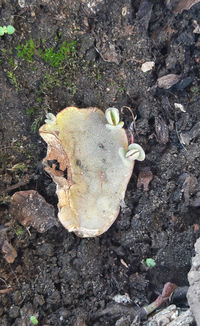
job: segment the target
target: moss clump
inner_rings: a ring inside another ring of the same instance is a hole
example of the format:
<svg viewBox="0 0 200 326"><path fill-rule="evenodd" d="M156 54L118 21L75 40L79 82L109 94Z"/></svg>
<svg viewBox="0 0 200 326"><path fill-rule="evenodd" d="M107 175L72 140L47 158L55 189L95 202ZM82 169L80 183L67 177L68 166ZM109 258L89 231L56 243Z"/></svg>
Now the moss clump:
<svg viewBox="0 0 200 326"><path fill-rule="evenodd" d="M18 57L19 57L26 60L26 61L31 62L32 62L33 55L35 54L35 44L34 40L31 39L29 40L24 44L20 45L20 44L16 47L17 51L17 53Z"/></svg>
<svg viewBox="0 0 200 326"><path fill-rule="evenodd" d="M64 41L59 47L57 51L56 51L52 48L47 49L43 52L41 52L41 56L44 60L44 61L48 63L53 67L61 67L64 61L69 59L69 58L72 54L76 53L76 49L75 47L76 43L75 41L69 42Z"/></svg>

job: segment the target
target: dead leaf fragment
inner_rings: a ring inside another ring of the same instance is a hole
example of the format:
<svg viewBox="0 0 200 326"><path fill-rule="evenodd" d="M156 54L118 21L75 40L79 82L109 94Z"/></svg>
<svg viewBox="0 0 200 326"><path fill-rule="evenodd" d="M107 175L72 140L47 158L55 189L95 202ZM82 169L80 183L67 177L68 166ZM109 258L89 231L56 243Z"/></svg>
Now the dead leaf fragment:
<svg viewBox="0 0 200 326"><path fill-rule="evenodd" d="M172 74L168 74L168 75L163 76L159 78L158 77L157 84L158 82L158 87L166 89L168 89L172 87L174 85L180 80L181 76L181 75Z"/></svg>
<svg viewBox="0 0 200 326"><path fill-rule="evenodd" d="M17 253L15 249L8 241L7 237L6 230L5 228L1 226L0 233L0 246L2 253L4 256L4 257L8 263L13 263L16 257L17 257Z"/></svg>
<svg viewBox="0 0 200 326"><path fill-rule="evenodd" d="M182 187L182 191L184 195L184 200L188 205L191 197L195 192L197 190L198 182L196 177L192 175L187 175L186 173L186 177L185 179Z"/></svg>
<svg viewBox="0 0 200 326"><path fill-rule="evenodd" d="M168 128L163 118L161 117L156 117L155 120L155 130L157 138L159 143L166 144L168 142L169 138L169 133Z"/></svg>
<svg viewBox="0 0 200 326"><path fill-rule="evenodd" d="M28 191L20 191L15 193L12 197L10 210L10 214L17 219L19 223L25 227L29 227L31 226L37 229L38 232L42 233L46 231L52 227L59 224L58 223L55 217L54 207L46 202L44 198L35 190L30 190Z"/></svg>
<svg viewBox="0 0 200 326"><path fill-rule="evenodd" d="M149 167L145 167L147 168L142 169L139 174L137 182L137 188L142 188L143 186L144 191L148 191L149 189L149 184L153 178L153 175Z"/></svg>
<svg viewBox="0 0 200 326"><path fill-rule="evenodd" d="M5 240L3 244L1 249L4 256L4 257L8 263L13 263L16 257L17 257L17 253L14 247L6 240Z"/></svg>

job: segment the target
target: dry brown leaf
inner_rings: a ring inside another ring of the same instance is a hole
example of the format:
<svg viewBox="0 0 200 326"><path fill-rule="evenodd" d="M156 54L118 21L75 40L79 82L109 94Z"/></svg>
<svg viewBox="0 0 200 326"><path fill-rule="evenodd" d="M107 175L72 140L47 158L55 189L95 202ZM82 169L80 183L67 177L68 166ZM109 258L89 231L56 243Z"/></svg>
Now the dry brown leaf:
<svg viewBox="0 0 200 326"><path fill-rule="evenodd" d="M0 231L0 246L2 253L4 256L4 257L8 263L13 263L16 257L17 257L17 253L15 249L8 241L6 231L6 227L5 229L2 225Z"/></svg>
<svg viewBox="0 0 200 326"><path fill-rule="evenodd" d="M137 184L137 188L142 188L143 186L144 191L148 191L149 189L149 184L153 178L153 176L152 172L151 172L149 167L147 167L140 171L140 172L138 176Z"/></svg>
<svg viewBox="0 0 200 326"><path fill-rule="evenodd" d="M157 84L158 82L158 87L166 89L168 89L172 87L174 85L180 80L181 76L181 75L172 74L168 74L168 75L163 76L159 78L158 77Z"/></svg>
<svg viewBox="0 0 200 326"><path fill-rule="evenodd" d="M6 240L3 243L2 247L1 249L4 256L4 257L8 263L13 263L16 257L17 257L17 253L14 247Z"/></svg>

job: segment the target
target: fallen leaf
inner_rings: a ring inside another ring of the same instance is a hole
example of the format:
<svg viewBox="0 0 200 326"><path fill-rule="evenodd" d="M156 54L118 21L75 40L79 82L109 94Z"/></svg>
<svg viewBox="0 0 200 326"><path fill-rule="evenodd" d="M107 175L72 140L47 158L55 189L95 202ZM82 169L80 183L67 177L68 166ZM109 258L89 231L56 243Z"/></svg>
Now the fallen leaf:
<svg viewBox="0 0 200 326"><path fill-rule="evenodd" d="M181 75L172 74L168 74L168 75L163 76L157 79L159 80L157 80L158 86L160 88L168 89L170 88L174 85L180 80L181 76Z"/></svg>
<svg viewBox="0 0 200 326"><path fill-rule="evenodd" d="M56 221L54 207L46 202L44 198L35 190L30 190L28 191L20 191L15 193L12 197L11 201L10 214L17 219L19 223L25 227L29 227L31 226L37 229L38 232L42 233L46 231L56 225L58 225L57 219Z"/></svg>
<svg viewBox="0 0 200 326"><path fill-rule="evenodd" d="M2 253L4 256L4 257L8 263L13 263L16 257L17 257L17 253L15 249L8 241L6 232L6 228L5 228L2 226L1 225L0 232L0 246Z"/></svg>
<svg viewBox="0 0 200 326"><path fill-rule="evenodd" d="M143 169L139 172L137 183L137 188L142 188L143 186L144 191L148 191L149 189L149 184L153 178L153 176L152 172L151 172L149 167L147 167Z"/></svg>

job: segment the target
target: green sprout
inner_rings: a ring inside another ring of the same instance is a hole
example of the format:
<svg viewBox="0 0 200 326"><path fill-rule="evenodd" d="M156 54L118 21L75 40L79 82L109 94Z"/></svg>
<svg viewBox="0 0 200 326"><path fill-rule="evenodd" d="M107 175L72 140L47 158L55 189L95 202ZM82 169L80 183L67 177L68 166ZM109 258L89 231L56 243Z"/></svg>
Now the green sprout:
<svg viewBox="0 0 200 326"><path fill-rule="evenodd" d="M145 158L145 153L141 146L139 144L133 143L128 146L128 150L125 156L126 156L126 158L132 161L134 160L143 161Z"/></svg>
<svg viewBox="0 0 200 326"><path fill-rule="evenodd" d="M119 155L122 159L124 163L126 166L130 166L132 161L138 160L139 161L143 161L145 158L145 153L143 149L139 144L133 143L128 146L128 151L124 148L123 147L119 148Z"/></svg>
<svg viewBox="0 0 200 326"><path fill-rule="evenodd" d="M51 124L51 125L56 123L56 116L55 115L51 113L47 113L46 116L45 123L47 124Z"/></svg>
<svg viewBox="0 0 200 326"><path fill-rule="evenodd" d="M35 316L31 316L30 318L30 322L34 325L38 325L38 321L36 317Z"/></svg>
<svg viewBox="0 0 200 326"><path fill-rule="evenodd" d="M107 125L106 123L106 127L110 129L118 127L116 128L122 128L124 124L124 122L120 121L119 112L120 111L116 108L108 108L105 112L105 116L108 123Z"/></svg>
<svg viewBox="0 0 200 326"><path fill-rule="evenodd" d="M151 258L147 258L145 262L148 268L149 267L155 267L156 265L156 264L155 260Z"/></svg>
<svg viewBox="0 0 200 326"><path fill-rule="evenodd" d="M14 33L15 32L15 28L11 25L7 25L9 26L2 26L4 27L0 26L0 36L3 36L5 34L9 34L10 35Z"/></svg>
<svg viewBox="0 0 200 326"><path fill-rule="evenodd" d="M14 172L18 173L19 172L24 172L26 168L26 167L25 163L18 163L14 165L11 170Z"/></svg>

